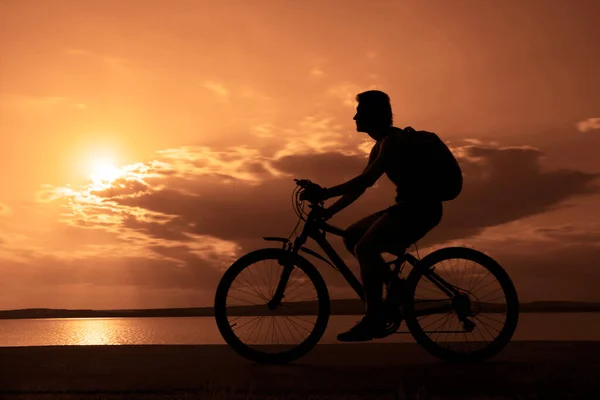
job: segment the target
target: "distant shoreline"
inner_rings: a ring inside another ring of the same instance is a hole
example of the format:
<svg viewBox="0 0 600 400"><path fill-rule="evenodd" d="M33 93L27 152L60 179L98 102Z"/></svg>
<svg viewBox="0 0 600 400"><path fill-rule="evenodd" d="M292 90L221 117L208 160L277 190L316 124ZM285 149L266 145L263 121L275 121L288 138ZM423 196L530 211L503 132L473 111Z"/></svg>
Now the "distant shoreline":
<svg viewBox="0 0 600 400"><path fill-rule="evenodd" d="M104 310L82 309L56 309L40 308L9 310L0 310L0 319L37 319L60 318L97 318L120 317L139 318L162 317L214 317L213 307L191 307L186 308L142 309L126 309ZM600 303L592 303L557 301L535 301L537 302L521 303L519 312L526 313L567 313L600 312ZM331 305L331 315L360 315L364 312L363 303L359 300L351 299L347 300L332 300ZM251 315L257 315L243 308L239 314L243 315L246 311Z"/></svg>

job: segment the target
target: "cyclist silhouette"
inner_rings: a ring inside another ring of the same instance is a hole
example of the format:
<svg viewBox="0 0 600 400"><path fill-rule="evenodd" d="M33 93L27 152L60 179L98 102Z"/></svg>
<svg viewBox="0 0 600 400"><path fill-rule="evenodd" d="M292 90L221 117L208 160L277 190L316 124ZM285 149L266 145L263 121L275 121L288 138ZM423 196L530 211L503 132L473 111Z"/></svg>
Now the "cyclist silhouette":
<svg viewBox="0 0 600 400"><path fill-rule="evenodd" d="M382 91L370 90L356 95L357 106L354 118L357 131L366 133L376 141L370 153L367 166L360 175L344 183L328 188L314 184L305 190L304 197L322 200L342 196L339 200L323 211L323 219L328 219L355 201L385 173L396 188L397 193L394 204L387 208L376 212L358 221L347 228L344 238L345 247L356 257L360 265L362 283L364 288L366 308L365 316L352 329L337 336L339 341L365 341L385 336L383 328L385 320L383 309L383 276L385 263L380 253L386 252L396 255L402 255L410 245L422 238L442 220L442 201L455 198L462 187L462 174L458 183L456 173L451 179L435 177L442 170L453 170L447 166L435 166L438 157L435 152L430 152L433 143L442 143L435 134L424 131L416 131L410 127L402 129L393 126L393 116L389 96ZM453 178L455 187L453 194L441 193L440 182L450 182ZM439 154L452 154L448 151Z"/></svg>

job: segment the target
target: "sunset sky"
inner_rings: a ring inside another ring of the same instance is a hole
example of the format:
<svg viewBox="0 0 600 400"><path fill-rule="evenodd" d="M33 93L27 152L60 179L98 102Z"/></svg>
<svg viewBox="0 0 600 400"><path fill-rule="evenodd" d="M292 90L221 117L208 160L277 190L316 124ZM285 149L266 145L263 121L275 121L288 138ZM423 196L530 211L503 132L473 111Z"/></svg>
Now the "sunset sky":
<svg viewBox="0 0 600 400"><path fill-rule="evenodd" d="M243 253L268 245L261 236L289 236L297 220L290 201L295 178L307 178L328 187L356 176L363 169L372 142L354 127L355 94L375 87L390 94L396 126L435 131L454 149L465 175L463 195L445 206L443 222L418 244L422 256L432 246L459 244L483 250L498 260L512 277L522 301L541 300L600 301L600 119L600 4L596 1L425 1L275 0L254 1L110 0L61 1L0 0L0 305L0 309L39 307L78 308L186 307L211 305L222 270ZM386 177L330 222L341 227L394 202L393 188ZM354 296L338 273L317 261L334 297ZM359 268L336 238L331 241L357 273Z"/></svg>

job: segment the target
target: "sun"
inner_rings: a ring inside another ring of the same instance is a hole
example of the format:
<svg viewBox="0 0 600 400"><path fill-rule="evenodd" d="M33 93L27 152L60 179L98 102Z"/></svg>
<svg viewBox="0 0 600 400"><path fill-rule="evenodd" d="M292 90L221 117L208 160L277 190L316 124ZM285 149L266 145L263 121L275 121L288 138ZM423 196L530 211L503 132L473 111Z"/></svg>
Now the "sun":
<svg viewBox="0 0 600 400"><path fill-rule="evenodd" d="M104 184L111 183L122 175L122 171L116 167L113 161L109 158L100 157L90 160L90 172L89 177L94 184Z"/></svg>

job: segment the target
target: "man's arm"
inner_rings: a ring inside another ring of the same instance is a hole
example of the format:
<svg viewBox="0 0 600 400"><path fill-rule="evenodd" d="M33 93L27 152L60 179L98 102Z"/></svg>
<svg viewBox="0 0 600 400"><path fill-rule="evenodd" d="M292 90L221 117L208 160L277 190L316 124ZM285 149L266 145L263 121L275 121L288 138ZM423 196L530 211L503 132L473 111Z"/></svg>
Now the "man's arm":
<svg viewBox="0 0 600 400"><path fill-rule="evenodd" d="M390 143L390 138L389 136L381 140L378 149L373 149L368 165L360 175L342 184L326 189L326 198L336 197L342 195L343 197L326 209L330 215L334 215L352 203L362 195L369 187L373 186L385 171L385 166L389 158L394 156ZM378 153L374 154L375 150Z"/></svg>
<svg viewBox="0 0 600 400"><path fill-rule="evenodd" d="M359 198L364 192L364 190L360 191L352 192L344 195L338 200L329 207L327 209L327 213L332 216L339 212L351 204Z"/></svg>

